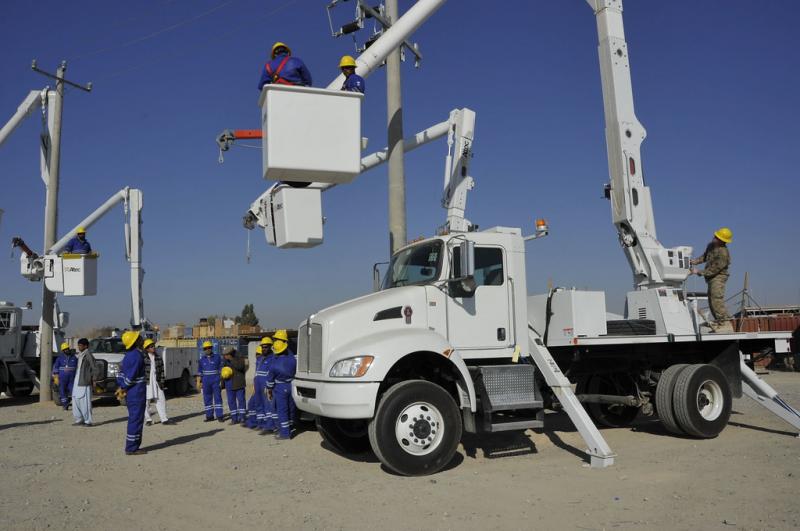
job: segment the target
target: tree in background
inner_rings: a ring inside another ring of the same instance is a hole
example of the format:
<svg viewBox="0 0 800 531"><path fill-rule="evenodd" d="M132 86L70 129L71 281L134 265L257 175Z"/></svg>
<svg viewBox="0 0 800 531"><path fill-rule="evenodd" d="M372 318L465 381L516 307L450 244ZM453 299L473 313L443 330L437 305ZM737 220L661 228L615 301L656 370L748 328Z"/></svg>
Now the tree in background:
<svg viewBox="0 0 800 531"><path fill-rule="evenodd" d="M240 316L235 318L235 323L247 326L256 326L260 323L254 311L254 304L246 304L243 309Z"/></svg>

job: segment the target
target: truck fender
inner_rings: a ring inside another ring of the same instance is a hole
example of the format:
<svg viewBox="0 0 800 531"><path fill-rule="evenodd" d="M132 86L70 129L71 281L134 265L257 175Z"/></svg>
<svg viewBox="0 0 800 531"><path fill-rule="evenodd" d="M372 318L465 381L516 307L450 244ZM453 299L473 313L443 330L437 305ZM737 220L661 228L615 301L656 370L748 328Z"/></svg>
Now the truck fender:
<svg viewBox="0 0 800 531"><path fill-rule="evenodd" d="M452 351L449 357L450 360L458 370L461 377L457 385L459 391L460 407L463 408L469 407L470 411L474 413L477 411L476 400L476 394L474 384L465 362L458 351Z"/></svg>

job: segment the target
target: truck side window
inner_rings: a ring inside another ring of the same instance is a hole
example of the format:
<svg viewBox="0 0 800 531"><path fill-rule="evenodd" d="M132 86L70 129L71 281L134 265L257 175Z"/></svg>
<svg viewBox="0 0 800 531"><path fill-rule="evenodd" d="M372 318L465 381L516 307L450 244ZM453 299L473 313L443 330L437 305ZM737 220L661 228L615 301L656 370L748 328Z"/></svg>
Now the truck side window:
<svg viewBox="0 0 800 531"><path fill-rule="evenodd" d="M500 286L504 284L504 275L503 256L502 249L491 247L475 247L475 273L474 278L476 289L481 286ZM472 294L467 292L457 283L451 283L450 288L450 295L454 297L460 297L471 296ZM453 270L460 270L460 258L458 254L453 254Z"/></svg>
<svg viewBox="0 0 800 531"><path fill-rule="evenodd" d="M11 325L11 312L0 312L0 335L4 335L10 331Z"/></svg>

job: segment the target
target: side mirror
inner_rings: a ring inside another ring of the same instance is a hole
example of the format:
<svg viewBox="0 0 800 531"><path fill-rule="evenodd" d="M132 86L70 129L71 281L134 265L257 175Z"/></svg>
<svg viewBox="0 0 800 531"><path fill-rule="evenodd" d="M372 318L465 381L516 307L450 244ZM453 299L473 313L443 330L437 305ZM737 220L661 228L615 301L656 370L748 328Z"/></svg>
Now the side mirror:
<svg viewBox="0 0 800 531"><path fill-rule="evenodd" d="M373 292L377 292L381 290L382 280L382 274L381 276L380 266L388 264L390 262L378 262L373 265Z"/></svg>
<svg viewBox="0 0 800 531"><path fill-rule="evenodd" d="M453 272L454 276L454 280L469 279L473 278L475 273L475 246L473 241L468 240L464 240L453 250L458 259L454 261L456 266Z"/></svg>

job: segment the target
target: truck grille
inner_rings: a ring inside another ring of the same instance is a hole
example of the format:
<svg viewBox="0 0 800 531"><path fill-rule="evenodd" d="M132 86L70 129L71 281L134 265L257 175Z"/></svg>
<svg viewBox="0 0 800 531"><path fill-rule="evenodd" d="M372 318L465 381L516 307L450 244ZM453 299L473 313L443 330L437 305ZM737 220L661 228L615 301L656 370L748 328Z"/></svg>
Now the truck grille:
<svg viewBox="0 0 800 531"><path fill-rule="evenodd" d="M297 357L298 371L302 372L317 373L321 373L322 369L322 325L314 323L310 323L310 335L309 332L309 323L307 322L301 326L298 332L298 355Z"/></svg>

